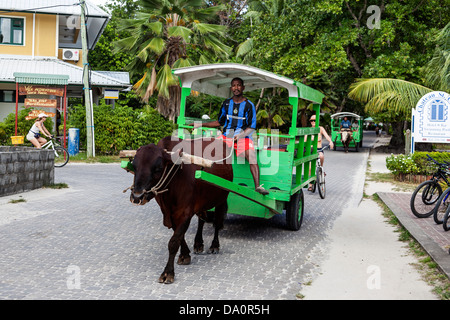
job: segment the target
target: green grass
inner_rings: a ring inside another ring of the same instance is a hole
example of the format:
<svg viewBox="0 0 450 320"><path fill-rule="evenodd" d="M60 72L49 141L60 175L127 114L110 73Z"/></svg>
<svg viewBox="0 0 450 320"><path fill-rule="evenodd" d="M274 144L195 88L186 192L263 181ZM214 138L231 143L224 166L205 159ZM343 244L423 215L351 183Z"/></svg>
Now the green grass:
<svg viewBox="0 0 450 320"><path fill-rule="evenodd" d="M73 162L94 163L120 163L121 159L117 156L106 156L104 155L92 157L88 158L86 152L81 152L76 155L72 156L70 156L69 162Z"/></svg>
<svg viewBox="0 0 450 320"><path fill-rule="evenodd" d="M13 203L11 204L26 202L26 200L22 198L18 199L11 199L7 202L9 203Z"/></svg>

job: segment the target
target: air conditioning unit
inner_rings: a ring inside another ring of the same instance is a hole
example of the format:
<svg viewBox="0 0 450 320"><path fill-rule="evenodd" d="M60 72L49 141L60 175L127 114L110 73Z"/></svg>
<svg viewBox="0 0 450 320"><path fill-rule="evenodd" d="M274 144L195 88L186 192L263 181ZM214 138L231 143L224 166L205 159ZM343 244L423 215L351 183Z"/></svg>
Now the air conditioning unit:
<svg viewBox="0 0 450 320"><path fill-rule="evenodd" d="M77 49L63 49L62 56L63 60L78 61L79 59L79 50Z"/></svg>

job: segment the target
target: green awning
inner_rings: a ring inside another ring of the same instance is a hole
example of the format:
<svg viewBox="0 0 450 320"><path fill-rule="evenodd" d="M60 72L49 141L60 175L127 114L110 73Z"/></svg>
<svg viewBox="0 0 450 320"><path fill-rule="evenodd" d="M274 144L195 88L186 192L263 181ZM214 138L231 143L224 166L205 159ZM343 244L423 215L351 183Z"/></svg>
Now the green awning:
<svg viewBox="0 0 450 320"><path fill-rule="evenodd" d="M16 83L30 84L49 85L68 85L68 81L69 77L68 75L44 74L30 73L22 73L16 72L12 75L14 75Z"/></svg>

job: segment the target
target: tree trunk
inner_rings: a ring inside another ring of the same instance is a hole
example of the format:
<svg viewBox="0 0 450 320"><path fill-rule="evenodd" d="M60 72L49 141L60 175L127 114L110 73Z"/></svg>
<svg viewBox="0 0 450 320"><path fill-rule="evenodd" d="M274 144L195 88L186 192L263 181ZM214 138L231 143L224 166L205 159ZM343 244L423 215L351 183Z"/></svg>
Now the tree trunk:
<svg viewBox="0 0 450 320"><path fill-rule="evenodd" d="M391 123L392 129L392 137L390 141L389 147L391 148L398 149L403 149L404 151L405 143L405 138L403 132L403 121L398 121L400 122L393 122Z"/></svg>

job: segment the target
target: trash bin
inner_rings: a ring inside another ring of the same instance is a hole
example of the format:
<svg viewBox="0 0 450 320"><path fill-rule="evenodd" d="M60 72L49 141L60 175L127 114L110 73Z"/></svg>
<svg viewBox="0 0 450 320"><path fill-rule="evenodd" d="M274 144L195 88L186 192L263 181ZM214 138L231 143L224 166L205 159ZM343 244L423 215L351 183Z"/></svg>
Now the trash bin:
<svg viewBox="0 0 450 320"><path fill-rule="evenodd" d="M78 128L69 128L68 141L68 151L70 156L73 156L78 154L79 152L80 138L80 129Z"/></svg>

